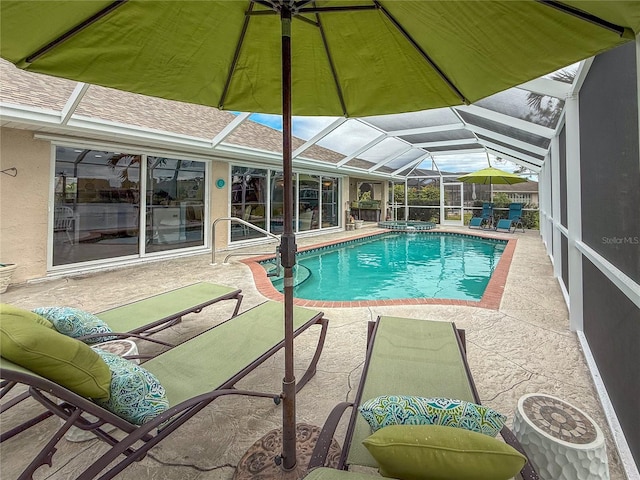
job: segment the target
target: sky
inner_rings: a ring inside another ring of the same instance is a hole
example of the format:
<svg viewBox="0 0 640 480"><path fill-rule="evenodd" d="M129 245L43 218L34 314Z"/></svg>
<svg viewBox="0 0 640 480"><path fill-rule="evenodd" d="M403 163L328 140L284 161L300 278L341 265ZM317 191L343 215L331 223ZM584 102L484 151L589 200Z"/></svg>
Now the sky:
<svg viewBox="0 0 640 480"><path fill-rule="evenodd" d="M368 143L378 136L381 132L358 122L351 122L347 121L331 133L319 141L318 145L338 152L344 155L349 155ZM434 157L440 171L459 172L469 172L488 167L487 155L483 153L469 153L464 155L456 154L440 154ZM339 117L302 117L294 116L292 124L293 135L304 140L308 140L335 121ZM406 145L403 141L395 140L386 140L370 150L358 156L365 160L377 162L396 154ZM282 132L283 127L281 115L259 114L255 113L250 116L251 120ZM491 165L512 173L519 166L510 161L504 160L498 160L490 154ZM431 159L427 158L419 167L425 169L432 169Z"/></svg>

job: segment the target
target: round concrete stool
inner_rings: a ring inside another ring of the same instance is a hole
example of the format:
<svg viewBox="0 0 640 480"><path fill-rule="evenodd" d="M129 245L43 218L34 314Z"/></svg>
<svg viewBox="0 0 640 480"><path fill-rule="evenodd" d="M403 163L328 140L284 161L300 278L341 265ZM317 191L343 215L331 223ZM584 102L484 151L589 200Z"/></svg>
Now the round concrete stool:
<svg viewBox="0 0 640 480"><path fill-rule="evenodd" d="M130 355L138 355L138 350L137 346L133 341L124 339L126 340L116 340L95 344L93 346L117 355L124 357ZM81 442L94 439L97 437L90 432L72 426L65 435L65 439L71 442ZM98 419L92 415L86 414L86 418L92 421L96 421ZM111 426L107 426L106 431L112 431L117 427ZM138 364L140 363L139 359L132 359L130 360ZM59 420L63 424L64 420Z"/></svg>
<svg viewBox="0 0 640 480"><path fill-rule="evenodd" d="M520 398L514 420L513 431L531 460L541 479L546 480L609 480L609 471L604 436L601 430L590 417L573 406L557 398L544 394L536 393L525 395Z"/></svg>

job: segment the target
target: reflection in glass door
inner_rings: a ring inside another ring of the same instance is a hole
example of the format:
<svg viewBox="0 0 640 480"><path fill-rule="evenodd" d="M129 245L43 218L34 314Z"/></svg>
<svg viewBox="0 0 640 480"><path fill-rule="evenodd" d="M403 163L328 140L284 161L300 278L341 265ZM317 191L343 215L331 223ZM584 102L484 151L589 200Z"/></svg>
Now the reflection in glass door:
<svg viewBox="0 0 640 480"><path fill-rule="evenodd" d="M247 167L234 166L232 170L231 216L248 222L264 230L266 226L267 206L266 194L268 190L267 170ZM247 226L239 223L231 223L231 241L243 240L262 237L262 233Z"/></svg>
<svg viewBox="0 0 640 480"><path fill-rule="evenodd" d="M298 231L306 231L319 228L320 202L320 177L316 175L298 174L298 183L299 187L298 202Z"/></svg>
<svg viewBox="0 0 640 480"><path fill-rule="evenodd" d="M463 226L463 183L457 182L453 182L451 183L441 183L441 200L442 204L441 217L441 224L446 225L454 225Z"/></svg>
<svg viewBox="0 0 640 480"><path fill-rule="evenodd" d="M321 228L333 227L337 226L339 222L339 203L338 189L339 183L337 178L328 177L322 176L322 199L321 224Z"/></svg>
<svg viewBox="0 0 640 480"><path fill-rule="evenodd" d="M155 252L204 245L204 188L205 166L204 162L149 156L147 160L146 233L146 252Z"/></svg>
<svg viewBox="0 0 640 480"><path fill-rule="evenodd" d="M57 146L55 159L52 265L57 266L139 254L140 168L141 155L123 152L111 152L88 149Z"/></svg>

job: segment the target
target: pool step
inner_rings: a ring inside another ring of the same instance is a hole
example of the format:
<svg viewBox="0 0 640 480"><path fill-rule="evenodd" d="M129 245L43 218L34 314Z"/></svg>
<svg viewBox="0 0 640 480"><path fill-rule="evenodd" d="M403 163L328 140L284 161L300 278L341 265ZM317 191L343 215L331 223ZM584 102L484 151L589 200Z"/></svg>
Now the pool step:
<svg viewBox="0 0 640 480"><path fill-rule="evenodd" d="M293 274L294 288L303 283L311 276L311 271L305 266L298 263L293 268ZM270 277L273 284L280 292L284 281L284 269L281 267L279 274ZM275 273L276 267L275 263L265 263L263 266L267 272L267 274Z"/></svg>

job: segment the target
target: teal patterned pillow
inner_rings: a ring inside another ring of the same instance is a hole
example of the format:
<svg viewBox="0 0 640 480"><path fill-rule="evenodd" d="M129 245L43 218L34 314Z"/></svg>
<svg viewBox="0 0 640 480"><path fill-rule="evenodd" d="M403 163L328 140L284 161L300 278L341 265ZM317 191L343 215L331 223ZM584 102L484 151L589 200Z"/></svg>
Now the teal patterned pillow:
<svg viewBox="0 0 640 480"><path fill-rule="evenodd" d="M384 395L366 401L359 408L360 412L370 425L373 432L390 425L440 425L461 428L495 437L503 426L506 420L505 416L487 407L473 403L460 400L445 398L428 398L412 396L402 396Z"/></svg>
<svg viewBox="0 0 640 480"><path fill-rule="evenodd" d="M31 310L35 313L43 317L52 322L57 331L72 338L77 338L89 335L107 333L113 333L111 329L103 320L92 314L76 308L70 307L41 307ZM88 338L85 343L96 343L108 341L117 338L112 336Z"/></svg>
<svg viewBox="0 0 640 480"><path fill-rule="evenodd" d="M111 370L110 398L106 401L102 400L94 400L97 404L126 420L134 424L141 425L167 410L169 405L165 390L156 377L145 369L133 362L114 354L102 350L98 347L92 347L102 358Z"/></svg>

